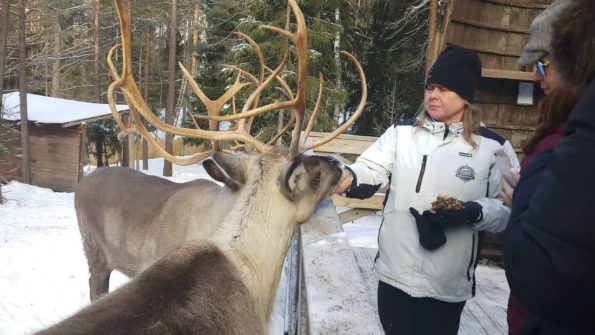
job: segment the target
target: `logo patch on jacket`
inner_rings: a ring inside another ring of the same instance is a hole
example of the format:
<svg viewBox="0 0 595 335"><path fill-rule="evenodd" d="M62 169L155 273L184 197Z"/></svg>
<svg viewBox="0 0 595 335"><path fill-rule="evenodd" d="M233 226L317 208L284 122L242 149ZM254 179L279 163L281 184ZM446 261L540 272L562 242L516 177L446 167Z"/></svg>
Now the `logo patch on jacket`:
<svg viewBox="0 0 595 335"><path fill-rule="evenodd" d="M459 167L456 172L456 177L457 177L463 181L466 182L470 181L475 179L475 172L473 168L467 165L466 165Z"/></svg>

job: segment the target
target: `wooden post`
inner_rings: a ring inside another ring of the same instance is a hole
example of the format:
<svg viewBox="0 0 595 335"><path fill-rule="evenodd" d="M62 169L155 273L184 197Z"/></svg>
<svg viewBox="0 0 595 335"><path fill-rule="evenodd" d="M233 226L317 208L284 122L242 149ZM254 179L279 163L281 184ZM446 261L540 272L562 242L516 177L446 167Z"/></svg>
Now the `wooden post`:
<svg viewBox="0 0 595 335"><path fill-rule="evenodd" d="M435 47L437 30L437 26L436 22L437 18L437 0L430 0L429 17L429 22L428 26L429 28L428 41L428 45L426 51L426 61L425 72L426 76L434 60L435 56Z"/></svg>
<svg viewBox="0 0 595 335"><path fill-rule="evenodd" d="M27 92L26 69L27 56L26 35L26 5L25 0L19 0L19 60L18 65L19 81L20 103L21 140L22 156L21 166L22 178L22 183L31 184L30 150L29 141L29 126L27 106Z"/></svg>
<svg viewBox="0 0 595 335"><path fill-rule="evenodd" d="M301 269L302 265L301 260L301 232L298 227L294 232L286 258L287 288L287 294L285 307L284 330L284 335L299 335L299 318L300 292L300 278L302 274Z"/></svg>

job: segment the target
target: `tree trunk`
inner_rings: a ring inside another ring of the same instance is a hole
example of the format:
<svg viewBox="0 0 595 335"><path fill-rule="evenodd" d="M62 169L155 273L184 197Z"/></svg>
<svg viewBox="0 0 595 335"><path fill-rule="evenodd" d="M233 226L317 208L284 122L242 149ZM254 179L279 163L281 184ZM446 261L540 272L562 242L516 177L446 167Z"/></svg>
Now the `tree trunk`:
<svg viewBox="0 0 595 335"><path fill-rule="evenodd" d="M104 142L102 143L103 147L103 151L105 163L103 164L107 167L109 167L109 151L106 143Z"/></svg>
<svg viewBox="0 0 595 335"><path fill-rule="evenodd" d="M168 83L168 90L165 123L172 125L175 117L175 78L176 74L175 68L176 62L176 39L177 17L177 0L171 0L171 18L169 42ZM173 135L168 133L167 132L165 140L165 151L173 155ZM172 176L172 163L167 160L164 160L163 176Z"/></svg>
<svg viewBox="0 0 595 335"><path fill-rule="evenodd" d="M103 148L104 148L103 144L103 140L102 136L98 136L96 141L95 144L95 150L96 154L97 166L99 168L104 166L103 157Z"/></svg>
<svg viewBox="0 0 595 335"><path fill-rule="evenodd" d="M277 120L277 132L280 133L284 126L284 110L279 110ZM288 31L289 29L291 18L291 7L288 2L286 9L286 20L284 29ZM283 142L283 136L279 136L277 140L277 145L281 146Z"/></svg>
<svg viewBox="0 0 595 335"><path fill-rule="evenodd" d="M427 73L431 67L433 61L436 56L435 49L435 42L437 27L437 0L430 0L430 5L428 24L428 46L426 52L426 58L425 73L427 76Z"/></svg>
<svg viewBox="0 0 595 335"><path fill-rule="evenodd" d="M150 72L151 52L151 33L145 33L144 42L145 46L144 47L145 54L144 59L144 90L143 95L145 101L149 101ZM143 169L148 171L148 142L143 136L142 143L142 153Z"/></svg>
<svg viewBox="0 0 595 335"><path fill-rule="evenodd" d="M2 0L1 4L0 15L0 95L3 95L4 85L5 67L6 57L7 41L8 25L10 9L10 0ZM0 130L2 129L3 111L3 99L0 98ZM0 181L0 204L4 203L4 199L2 193L2 184Z"/></svg>
<svg viewBox="0 0 595 335"><path fill-rule="evenodd" d="M20 104L21 139L22 155L22 181L27 184L31 184L30 155L28 121L27 108L27 92L26 69L27 56L26 35L26 0L19 0L19 62L18 66L19 80Z"/></svg>
<svg viewBox="0 0 595 335"><path fill-rule="evenodd" d="M4 86L5 67L6 61L7 46L8 26L9 16L10 10L10 0L2 0L1 4L0 21L0 94L3 94ZM3 99L0 99L0 125L2 121L3 108L2 110Z"/></svg>
<svg viewBox="0 0 595 335"><path fill-rule="evenodd" d="M336 71L337 76L336 83L336 90L340 91L342 89L341 74L340 49L341 36L341 32L337 31L335 34L334 45L334 52ZM335 122L339 122L341 114L342 106L338 105L335 106L334 117ZM335 21L337 25L341 25L340 18L340 9L338 6L335 10Z"/></svg>
<svg viewBox="0 0 595 335"><path fill-rule="evenodd" d="M53 49L54 59L52 63L52 72L51 91L50 96L55 97L60 97L60 70L61 64L60 60L61 48L61 30L57 17L54 26L54 38Z"/></svg>
<svg viewBox="0 0 595 335"><path fill-rule="evenodd" d="M93 68L94 66L95 86L95 100L97 103L101 102L101 80L99 63L100 51L99 30L99 26L100 0L95 0L94 26L94 61Z"/></svg>
<svg viewBox="0 0 595 335"><path fill-rule="evenodd" d="M195 2L193 22L193 29L192 38L193 44L191 70L191 74L196 77L198 75L197 68L198 53L199 43L199 26L200 8L199 1L197 0Z"/></svg>

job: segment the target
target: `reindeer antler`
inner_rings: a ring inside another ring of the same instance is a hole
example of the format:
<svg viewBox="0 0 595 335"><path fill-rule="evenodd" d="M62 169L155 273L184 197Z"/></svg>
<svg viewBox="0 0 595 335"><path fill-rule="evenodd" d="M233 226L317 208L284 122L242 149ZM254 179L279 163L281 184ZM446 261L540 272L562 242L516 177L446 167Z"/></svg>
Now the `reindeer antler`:
<svg viewBox="0 0 595 335"><path fill-rule="evenodd" d="M118 44L109 51L108 62L114 81L108 88L108 100L115 119L121 129L120 135L125 136L132 132L137 132L143 136L167 159L174 163L184 165L191 164L210 155L211 151L197 154L188 159L179 159L166 152L151 136L143 124L143 119L162 131L176 135L213 140L213 149L219 150L219 140L231 140L247 144L264 153L272 151L272 141L266 144L258 140L250 134L251 123L254 117L267 112L282 109L292 109L290 122L275 136L281 136L295 122L289 152L293 158L300 153L328 142L337 136L351 125L363 110L367 96L366 82L362 68L352 55L345 52L340 52L348 56L357 67L362 83L362 98L356 111L347 122L320 141L306 145L300 145L301 132L305 117L305 94L307 74L307 33L305 20L295 0L288 0L296 21L296 32L291 32L277 27L265 25L261 27L287 37L294 44L297 58L297 89L294 95L285 81L279 75L286 64L286 56L274 71L266 66L261 48L251 38L241 33L236 34L249 42L254 48L258 56L261 67L258 79L244 70L232 65L228 66L239 72L233 85L219 98L212 100L207 97L188 71L180 64L181 71L193 91L207 109L207 115L191 115L197 119L209 120L209 130L200 129L194 119L196 129L176 127L165 123L153 114L140 93L132 73L131 59L130 20L126 9L121 0L114 0L118 11L122 38L123 62L121 76L112 63L112 54L119 46ZM260 94L275 80L281 84L281 90L287 100L258 106ZM130 114L134 127L125 125L116 111L114 93L117 88L120 88L130 108ZM252 84L240 82L240 74L251 80L256 87L248 97L240 113L235 113L235 95L244 88ZM321 75L320 80L319 96L305 134L310 132L321 101L323 82ZM220 115L223 107L232 98L234 109L234 115ZM219 130L219 123L223 121L237 121L236 125L228 130ZM265 72L270 73L265 80Z"/></svg>

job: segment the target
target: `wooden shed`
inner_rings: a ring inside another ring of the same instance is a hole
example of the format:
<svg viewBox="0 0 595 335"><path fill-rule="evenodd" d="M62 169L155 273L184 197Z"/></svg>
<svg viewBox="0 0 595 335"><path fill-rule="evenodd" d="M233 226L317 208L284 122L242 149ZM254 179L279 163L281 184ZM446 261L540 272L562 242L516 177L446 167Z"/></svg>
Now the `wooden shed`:
<svg viewBox="0 0 595 335"><path fill-rule="evenodd" d="M521 150L524 141L531 137L537 125L539 118L537 103L544 96L541 88L533 83L534 75L531 68L517 68L517 61L521 55L528 37L530 22L550 4L553 0L433 0L437 5L435 29L430 31L430 49L428 53L428 64L432 64L436 56L448 44L454 44L477 52L482 62L482 75L475 101L483 110L483 122L491 129L510 140L521 161L523 157ZM482 256L499 259L501 234L486 234Z"/></svg>
<svg viewBox="0 0 595 335"><path fill-rule="evenodd" d="M73 191L82 176L83 128L85 123L112 117L108 104L99 104L47 97L28 93L27 100L29 127L29 136L31 179L33 185L50 188L56 191ZM21 180L21 158L20 135L16 135L14 142L16 149L16 155L7 157L0 154L0 177L9 180ZM20 96L18 92L4 94L3 99L6 110L5 121L14 123L17 128L20 121ZM122 112L128 110L128 105L117 105L118 111Z"/></svg>

